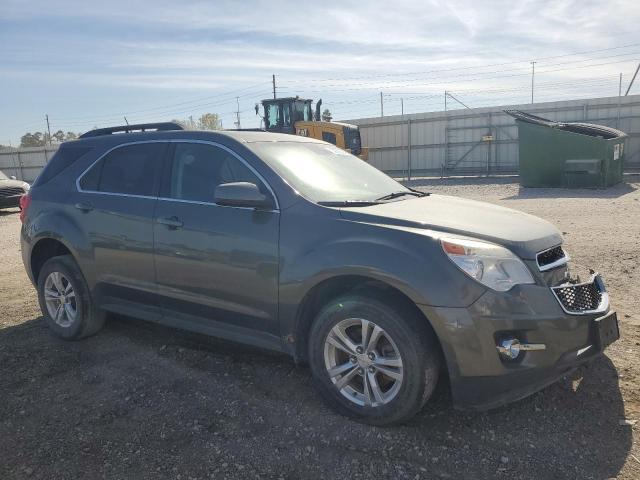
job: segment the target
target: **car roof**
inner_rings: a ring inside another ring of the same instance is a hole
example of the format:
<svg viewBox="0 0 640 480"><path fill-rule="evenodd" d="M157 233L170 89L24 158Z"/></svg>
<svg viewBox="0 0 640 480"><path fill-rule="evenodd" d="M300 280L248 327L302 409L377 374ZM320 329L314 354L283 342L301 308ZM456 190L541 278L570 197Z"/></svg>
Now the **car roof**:
<svg viewBox="0 0 640 480"><path fill-rule="evenodd" d="M245 144L263 142L288 142L311 143L322 143L318 140L293 134L272 133L264 131L238 130L217 130L213 131L203 130L171 130L169 131L157 131L108 134L83 138L64 143L79 145L90 144L94 145L101 144L117 145L123 143L146 141L174 140L187 139L226 143L230 140Z"/></svg>

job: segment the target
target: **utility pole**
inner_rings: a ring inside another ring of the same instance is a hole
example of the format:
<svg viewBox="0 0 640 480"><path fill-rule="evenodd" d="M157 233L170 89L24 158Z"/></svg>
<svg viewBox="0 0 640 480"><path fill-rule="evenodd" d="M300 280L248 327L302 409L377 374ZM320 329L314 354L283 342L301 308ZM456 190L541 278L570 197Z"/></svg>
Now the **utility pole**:
<svg viewBox="0 0 640 480"><path fill-rule="evenodd" d="M447 109L447 99L448 93L445 89L444 96L444 110L446 113Z"/></svg>
<svg viewBox="0 0 640 480"><path fill-rule="evenodd" d="M273 98L276 99L276 81L275 74L272 75L273 93Z"/></svg>
<svg viewBox="0 0 640 480"><path fill-rule="evenodd" d="M383 94L384 93L380 92L380 105L381 115L379 116L383 117L384 116L383 101Z"/></svg>
<svg viewBox="0 0 640 480"><path fill-rule="evenodd" d="M403 97L401 97L401 115L404 115L403 101Z"/></svg>
<svg viewBox="0 0 640 480"><path fill-rule="evenodd" d="M534 85L535 67L536 61L531 61L532 70L531 85L531 102L533 105L534 101Z"/></svg>
<svg viewBox="0 0 640 480"><path fill-rule="evenodd" d="M622 73L620 73L619 78L619 89L618 102L617 117L616 128L619 128L620 120L621 101L622 91Z"/></svg>
<svg viewBox="0 0 640 480"><path fill-rule="evenodd" d="M637 68L628 87L624 96L627 96L633 84L640 69L640 63L639 63Z"/></svg>
<svg viewBox="0 0 640 480"><path fill-rule="evenodd" d="M236 129L240 130L240 119L239 102L239 98L238 96L236 97L237 103L237 110L236 112L237 120L235 124L236 124Z"/></svg>
<svg viewBox="0 0 640 480"><path fill-rule="evenodd" d="M51 139L50 126L48 114L45 114L46 121L47 127L48 137L49 145L51 146L52 144Z"/></svg>

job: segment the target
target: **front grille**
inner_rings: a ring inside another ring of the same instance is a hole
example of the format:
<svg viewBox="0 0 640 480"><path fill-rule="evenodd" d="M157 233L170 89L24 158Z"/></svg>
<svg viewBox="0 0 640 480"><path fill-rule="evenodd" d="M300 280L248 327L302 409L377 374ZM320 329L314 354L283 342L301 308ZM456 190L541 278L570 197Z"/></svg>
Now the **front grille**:
<svg viewBox="0 0 640 480"><path fill-rule="evenodd" d="M554 263L566 258L566 254L560 245L539 253L538 253L537 257L537 261L539 268L543 271L549 269Z"/></svg>
<svg viewBox="0 0 640 480"><path fill-rule="evenodd" d="M3 187L1 188L0 189L0 196L5 197L6 197L25 194L23 188L19 187Z"/></svg>
<svg viewBox="0 0 640 480"><path fill-rule="evenodd" d="M598 281L594 278L591 282L587 283L572 285L565 285L552 288L559 301L567 312L574 313L583 313L589 311L598 310L603 300L603 289Z"/></svg>

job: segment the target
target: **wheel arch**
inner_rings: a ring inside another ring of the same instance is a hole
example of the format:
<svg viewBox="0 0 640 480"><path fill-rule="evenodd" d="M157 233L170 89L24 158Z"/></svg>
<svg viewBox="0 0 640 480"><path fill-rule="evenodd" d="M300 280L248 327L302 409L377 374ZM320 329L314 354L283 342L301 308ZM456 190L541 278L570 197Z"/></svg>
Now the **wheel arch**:
<svg viewBox="0 0 640 480"><path fill-rule="evenodd" d="M75 257L69 247L65 242L58 238L52 237L42 237L36 241L30 253L30 271L35 284L37 283L39 274L46 261L53 257L63 255L70 255L75 261Z"/></svg>
<svg viewBox="0 0 640 480"><path fill-rule="evenodd" d="M440 341L430 321L419 308L408 293L393 285L380 279L358 274L345 274L327 278L317 283L307 291L297 309L292 337L294 345L293 352L294 360L299 363L307 361L308 338L314 319L323 307L331 300L349 293L372 297L379 301L388 302L409 310L419 318L424 320L425 326L432 332L438 343L441 359L445 362Z"/></svg>

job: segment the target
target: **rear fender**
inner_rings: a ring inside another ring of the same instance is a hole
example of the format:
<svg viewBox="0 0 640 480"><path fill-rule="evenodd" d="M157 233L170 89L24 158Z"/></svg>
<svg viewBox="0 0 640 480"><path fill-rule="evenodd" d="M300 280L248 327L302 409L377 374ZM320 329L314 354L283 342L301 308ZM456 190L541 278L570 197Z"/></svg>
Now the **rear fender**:
<svg viewBox="0 0 640 480"><path fill-rule="evenodd" d="M45 207L29 216L28 224L24 225L22 230L23 252L23 259L28 272L31 277L31 253L38 242L44 239L52 239L58 241L68 249L78 264L82 265L93 261L93 249L87 236L75 220L63 210L57 208L53 210ZM93 285L93 278L90 271L82 268L85 277L91 288Z"/></svg>

